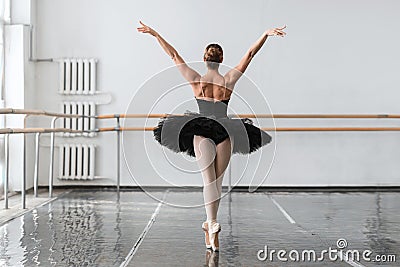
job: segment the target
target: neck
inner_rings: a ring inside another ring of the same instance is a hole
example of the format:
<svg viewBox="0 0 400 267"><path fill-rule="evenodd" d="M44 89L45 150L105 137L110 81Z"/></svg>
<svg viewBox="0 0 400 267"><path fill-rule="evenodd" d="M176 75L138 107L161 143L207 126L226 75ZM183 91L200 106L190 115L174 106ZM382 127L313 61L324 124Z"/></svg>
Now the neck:
<svg viewBox="0 0 400 267"><path fill-rule="evenodd" d="M218 68L216 69L212 69L208 68L208 73L213 74L219 74L219 72Z"/></svg>

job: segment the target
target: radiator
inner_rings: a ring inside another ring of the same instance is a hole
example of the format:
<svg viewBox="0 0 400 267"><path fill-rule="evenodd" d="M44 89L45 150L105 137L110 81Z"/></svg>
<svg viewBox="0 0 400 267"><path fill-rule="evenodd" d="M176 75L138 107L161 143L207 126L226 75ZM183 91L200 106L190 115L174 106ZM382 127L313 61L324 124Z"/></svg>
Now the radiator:
<svg viewBox="0 0 400 267"><path fill-rule="evenodd" d="M59 89L59 93L64 94L82 94L86 95L95 94L96 90L96 67L97 61L94 59L73 59L65 58L59 60L59 83L60 81Z"/></svg>
<svg viewBox="0 0 400 267"><path fill-rule="evenodd" d="M61 144L59 148L59 179L74 180L94 180L95 164L95 149L94 145L90 144Z"/></svg>
<svg viewBox="0 0 400 267"><path fill-rule="evenodd" d="M65 114L83 115L87 116L91 116L93 117L77 118L63 118L63 123L62 127L74 130L80 130L89 131L97 129L95 123L96 120L94 116L96 115L96 104L93 102L74 102L64 101L61 108L61 112ZM64 133L63 135L67 137L83 136L87 136L92 137L96 135L93 131L89 133Z"/></svg>

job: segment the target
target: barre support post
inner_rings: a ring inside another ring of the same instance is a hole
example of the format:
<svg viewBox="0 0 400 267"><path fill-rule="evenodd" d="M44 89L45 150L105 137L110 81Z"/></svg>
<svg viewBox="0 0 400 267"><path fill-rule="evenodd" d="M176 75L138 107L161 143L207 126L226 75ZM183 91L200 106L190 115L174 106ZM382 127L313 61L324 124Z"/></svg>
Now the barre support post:
<svg viewBox="0 0 400 267"><path fill-rule="evenodd" d="M5 165L4 184L4 195L5 205L5 209L8 209L8 194L9 176L9 134L6 134L5 137Z"/></svg>
<svg viewBox="0 0 400 267"><path fill-rule="evenodd" d="M36 133L35 136L35 160L34 179L34 197L38 197L38 189L39 171L39 151L40 133Z"/></svg>
<svg viewBox="0 0 400 267"><path fill-rule="evenodd" d="M25 134L23 134L23 171L21 187L21 193L22 209L25 209L26 207L26 185L27 167L26 156L27 138ZM27 126L26 119L31 115L29 114L25 114L24 119L24 130Z"/></svg>
<svg viewBox="0 0 400 267"><path fill-rule="evenodd" d="M120 125L120 119L119 115L116 115L117 123L117 191L119 194L120 190L120 170L121 166L120 159L121 134Z"/></svg>
<svg viewBox="0 0 400 267"><path fill-rule="evenodd" d="M52 197L53 189L53 182L54 164L54 154L55 132L51 132L50 145L50 157L49 176L49 195L50 199ZM55 127L56 119L57 121L58 117L54 117L51 122L51 128L54 129Z"/></svg>

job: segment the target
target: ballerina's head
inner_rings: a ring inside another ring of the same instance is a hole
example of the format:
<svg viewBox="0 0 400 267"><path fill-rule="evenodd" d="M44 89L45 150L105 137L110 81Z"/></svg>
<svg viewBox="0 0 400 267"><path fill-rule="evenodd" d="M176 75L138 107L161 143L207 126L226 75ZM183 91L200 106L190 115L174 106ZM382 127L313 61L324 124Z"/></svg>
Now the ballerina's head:
<svg viewBox="0 0 400 267"><path fill-rule="evenodd" d="M219 63L222 63L223 59L223 52L222 47L218 44L213 43L206 46L208 47L205 48L204 57L204 61L205 61L208 68L213 69L218 69L219 65Z"/></svg>

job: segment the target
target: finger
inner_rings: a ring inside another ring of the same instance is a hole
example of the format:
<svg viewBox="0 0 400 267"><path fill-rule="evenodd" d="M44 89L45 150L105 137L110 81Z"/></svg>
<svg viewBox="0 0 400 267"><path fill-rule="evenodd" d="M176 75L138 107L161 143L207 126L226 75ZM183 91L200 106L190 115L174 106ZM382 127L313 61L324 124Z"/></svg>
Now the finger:
<svg viewBox="0 0 400 267"><path fill-rule="evenodd" d="M142 26L147 26L141 21L139 21Z"/></svg>

